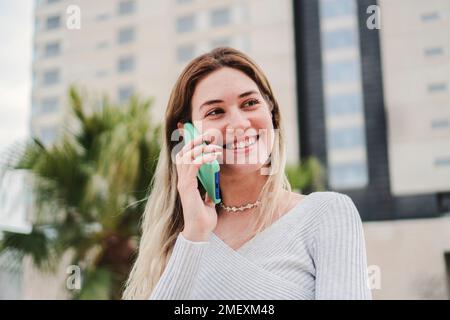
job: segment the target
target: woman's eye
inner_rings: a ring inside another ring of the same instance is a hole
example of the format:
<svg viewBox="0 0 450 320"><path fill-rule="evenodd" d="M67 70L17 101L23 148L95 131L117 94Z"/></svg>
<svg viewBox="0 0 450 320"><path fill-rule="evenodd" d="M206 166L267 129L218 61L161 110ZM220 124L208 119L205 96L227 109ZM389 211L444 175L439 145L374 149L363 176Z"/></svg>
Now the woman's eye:
<svg viewBox="0 0 450 320"><path fill-rule="evenodd" d="M253 106L259 103L259 100L255 99L253 99L246 101L243 105L243 106L250 105L248 106Z"/></svg>
<svg viewBox="0 0 450 320"><path fill-rule="evenodd" d="M206 114L206 116L215 115L217 114L213 114L216 112L221 111L217 109L215 110L214 110Z"/></svg>
<svg viewBox="0 0 450 320"><path fill-rule="evenodd" d="M246 107L251 107L256 105L259 104L259 100L255 99L251 99L243 103L243 106ZM211 116L219 115L217 114L222 112L221 111L220 109L215 109L206 114L206 117Z"/></svg>

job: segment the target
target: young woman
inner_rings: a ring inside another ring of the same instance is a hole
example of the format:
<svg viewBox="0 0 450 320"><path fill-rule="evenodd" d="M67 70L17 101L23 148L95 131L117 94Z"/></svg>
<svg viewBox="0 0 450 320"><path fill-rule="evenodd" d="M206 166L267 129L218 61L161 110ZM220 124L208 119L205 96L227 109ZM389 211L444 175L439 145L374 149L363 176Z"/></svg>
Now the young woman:
<svg viewBox="0 0 450 320"><path fill-rule="evenodd" d="M284 173L285 159L285 140L279 107L268 81L258 66L246 55L232 48L220 47L196 58L185 68L173 88L165 115L163 144L147 205L145 210L138 256L127 283L124 295L126 299L372 299L368 286L365 245L361 220L354 204L347 195L331 191L315 192L305 195L293 193ZM198 181L196 175L201 165L216 159L220 164L220 188L222 203L215 205ZM201 135L184 146L174 139L174 131L182 135L185 122L192 122ZM246 161L235 161L240 158Z"/></svg>

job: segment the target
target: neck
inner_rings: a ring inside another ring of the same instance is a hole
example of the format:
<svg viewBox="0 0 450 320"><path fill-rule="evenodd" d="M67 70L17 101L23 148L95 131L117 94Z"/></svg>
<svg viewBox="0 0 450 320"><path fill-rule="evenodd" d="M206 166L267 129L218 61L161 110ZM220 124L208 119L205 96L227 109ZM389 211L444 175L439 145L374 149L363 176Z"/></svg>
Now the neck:
<svg viewBox="0 0 450 320"><path fill-rule="evenodd" d="M232 173L222 172L220 178L221 198L224 204L228 206L238 206L245 205L249 203L253 203L257 201L260 195L260 193L267 179L267 175L261 175L259 169L258 171L247 173Z"/></svg>

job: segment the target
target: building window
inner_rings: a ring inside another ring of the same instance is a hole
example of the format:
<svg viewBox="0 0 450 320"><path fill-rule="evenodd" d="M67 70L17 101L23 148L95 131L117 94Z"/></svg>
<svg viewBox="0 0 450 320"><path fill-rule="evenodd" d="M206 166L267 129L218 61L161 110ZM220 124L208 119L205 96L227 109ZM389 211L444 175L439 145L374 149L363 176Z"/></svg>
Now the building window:
<svg viewBox="0 0 450 320"><path fill-rule="evenodd" d="M42 27L41 20L39 18L35 17L34 24L34 33L38 33L40 32Z"/></svg>
<svg viewBox="0 0 450 320"><path fill-rule="evenodd" d="M336 49L344 47L352 47L356 45L356 35L354 30L350 29L337 29L339 30L327 31L323 33L323 43L325 49Z"/></svg>
<svg viewBox="0 0 450 320"><path fill-rule="evenodd" d="M126 103L131 98L134 93L134 89L133 86L123 86L118 89L118 99L119 103Z"/></svg>
<svg viewBox="0 0 450 320"><path fill-rule="evenodd" d="M117 40L119 44L123 44L128 43L134 41L135 35L134 28L132 27L127 27L119 30L118 34L118 38Z"/></svg>
<svg viewBox="0 0 450 320"><path fill-rule="evenodd" d="M33 116L37 116L35 115L39 114L39 106L35 98L33 98L31 104L31 115Z"/></svg>
<svg viewBox="0 0 450 320"><path fill-rule="evenodd" d="M57 112L58 110L59 101L57 97L48 97L50 98L46 98L41 101L40 113L43 114L51 114Z"/></svg>
<svg viewBox="0 0 450 320"><path fill-rule="evenodd" d="M219 9L216 9L210 12L210 25L214 27L219 26L221 26L229 24L231 20L231 17L229 8L223 8Z"/></svg>
<svg viewBox="0 0 450 320"><path fill-rule="evenodd" d="M355 11L355 5L354 0L321 0L321 4L320 9L322 18L331 18L349 15L352 15Z"/></svg>
<svg viewBox="0 0 450 320"><path fill-rule="evenodd" d="M60 54L60 42L50 42L52 43L47 43L45 46L45 57L51 57L56 56Z"/></svg>
<svg viewBox="0 0 450 320"><path fill-rule="evenodd" d="M56 29L60 27L60 23L61 21L60 16L50 16L52 17L47 17L46 22L46 28L47 30L51 30Z"/></svg>
<svg viewBox="0 0 450 320"><path fill-rule="evenodd" d="M107 13L103 13L98 15L97 15L95 19L97 21L105 21L109 19L110 17L111 16Z"/></svg>
<svg viewBox="0 0 450 320"><path fill-rule="evenodd" d="M328 134L329 148L333 150L340 149L354 148L364 146L363 136L364 138L363 129L360 127L349 127L347 128L340 128L338 129L334 128L329 130Z"/></svg>
<svg viewBox="0 0 450 320"><path fill-rule="evenodd" d="M121 73L129 72L133 70L134 70L135 64L135 60L133 56L129 56L125 57L119 58L118 63L118 71Z"/></svg>
<svg viewBox="0 0 450 320"><path fill-rule="evenodd" d="M447 119L435 119L437 120L433 120L431 124L432 129L444 129L449 128L449 120Z"/></svg>
<svg viewBox="0 0 450 320"><path fill-rule="evenodd" d="M127 0L129 1L122 1L119 3L119 7L118 9L119 15L128 15L134 13L136 8L135 7L135 1L131 0Z"/></svg>
<svg viewBox="0 0 450 320"><path fill-rule="evenodd" d="M56 139L57 131L55 127L53 126L50 126L46 127L42 127L40 131L40 138L44 144L52 144Z"/></svg>
<svg viewBox="0 0 450 320"><path fill-rule="evenodd" d="M101 49L109 47L109 43L106 41L101 41L97 43L96 46L97 49Z"/></svg>
<svg viewBox="0 0 450 320"><path fill-rule="evenodd" d="M211 47L213 48L225 46L231 46L231 39L228 37L222 37L224 38L213 39L211 42Z"/></svg>
<svg viewBox="0 0 450 320"><path fill-rule="evenodd" d="M35 71L33 68L32 73L32 87L34 88L38 85L38 81L36 69Z"/></svg>
<svg viewBox="0 0 450 320"><path fill-rule="evenodd" d="M188 61L194 58L195 54L195 47L193 44L189 44L187 45L183 45L178 47L177 50L177 61L181 63L187 62Z"/></svg>
<svg viewBox="0 0 450 320"><path fill-rule="evenodd" d="M438 12L430 12L422 15L421 18L423 22L429 22L438 20L440 17Z"/></svg>
<svg viewBox="0 0 450 320"><path fill-rule="evenodd" d="M363 94L361 74L361 57L359 45L359 38L357 0L319 0L319 7L322 65L324 104L326 119L337 121L341 115L356 114L362 115L364 111L363 104ZM365 123L357 127L336 127L328 125L332 121L325 121L326 131L328 167L327 174L332 188L360 188L368 183L367 160L367 154L365 136ZM332 157L333 153L341 154L358 149L364 153L363 159L358 158L349 163L344 164ZM352 49L355 53L354 57L350 58L337 55L331 62L326 55L338 52L344 48ZM333 93L336 89L349 85L353 87L352 91L340 94ZM344 28L338 24L328 23L343 18L352 24Z"/></svg>
<svg viewBox="0 0 450 320"><path fill-rule="evenodd" d="M54 70L49 70L44 72L43 77L43 84L47 86L49 85L53 85L57 84L60 80L60 73L58 69L52 69Z"/></svg>
<svg viewBox="0 0 450 320"><path fill-rule="evenodd" d="M343 188L360 187L366 185L368 181L367 173L367 169L366 163L362 162L351 162L345 163L335 164L331 165L330 176L330 184L332 188Z"/></svg>
<svg viewBox="0 0 450 320"><path fill-rule="evenodd" d="M362 108L362 97L360 93L355 93L351 94L329 95L325 96L326 109L327 115L334 116L342 115L353 114L360 112Z"/></svg>
<svg viewBox="0 0 450 320"><path fill-rule="evenodd" d="M450 166L450 157L442 157L444 158L439 158L435 159L434 164L435 162L435 166L443 166L447 167Z"/></svg>
<svg viewBox="0 0 450 320"><path fill-rule="evenodd" d="M60 0L35 0L36 8L42 7L43 5L56 3L62 1Z"/></svg>
<svg viewBox="0 0 450 320"><path fill-rule="evenodd" d="M442 47L431 47L429 48L425 48L424 51L425 56L434 56L441 55L445 52L444 51Z"/></svg>
<svg viewBox="0 0 450 320"><path fill-rule="evenodd" d="M446 91L447 89L447 84L445 83L433 83L428 85L428 90L430 93L441 92Z"/></svg>
<svg viewBox="0 0 450 320"><path fill-rule="evenodd" d="M193 15L188 15L190 16L185 16L177 18L176 23L176 29L178 33L182 33L189 32L193 31L195 28L195 16Z"/></svg>
<svg viewBox="0 0 450 320"><path fill-rule="evenodd" d="M41 53L38 45L34 44L32 54L32 60L35 61L40 58Z"/></svg>
<svg viewBox="0 0 450 320"><path fill-rule="evenodd" d="M359 80L359 74L358 65L357 61L353 60L341 60L343 61L338 61L327 63L326 62L324 70L325 78L326 82L330 83L341 82L353 82Z"/></svg>

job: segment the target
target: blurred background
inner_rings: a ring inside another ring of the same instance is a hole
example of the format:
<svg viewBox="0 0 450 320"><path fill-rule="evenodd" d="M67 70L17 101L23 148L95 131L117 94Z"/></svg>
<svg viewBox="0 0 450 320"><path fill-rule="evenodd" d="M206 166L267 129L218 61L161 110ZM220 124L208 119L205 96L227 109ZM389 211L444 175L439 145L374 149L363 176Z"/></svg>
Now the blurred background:
<svg viewBox="0 0 450 320"><path fill-rule="evenodd" d="M125 0L26 0L0 1L0 299L119 299L139 238L138 225L159 151L161 126L170 91L183 67L194 57L218 46L230 46L245 52L257 62L267 75L280 105L287 138L288 165L286 171L294 189L307 194L313 191L330 190L345 193L353 199L363 221L366 240L370 286L375 299L448 299L450 291L450 74L450 0Z"/></svg>

